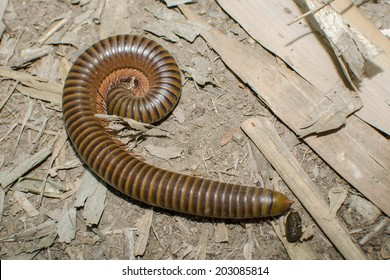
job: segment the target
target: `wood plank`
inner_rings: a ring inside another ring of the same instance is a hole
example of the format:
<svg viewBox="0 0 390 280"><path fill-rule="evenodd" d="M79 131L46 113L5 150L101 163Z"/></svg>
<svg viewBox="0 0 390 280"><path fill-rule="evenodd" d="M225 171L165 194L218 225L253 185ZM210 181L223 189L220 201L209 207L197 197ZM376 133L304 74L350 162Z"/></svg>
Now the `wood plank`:
<svg viewBox="0 0 390 280"><path fill-rule="evenodd" d="M266 60L256 50L233 39L211 27L203 30L201 34L212 48L216 51L229 68L243 81L252 87L259 96L282 121L298 134L302 125L302 121L308 118L308 112L321 100L323 93L284 65L272 63L270 59ZM319 136L308 136L303 140L345 179L388 215L390 215L390 147L387 140L375 130L356 117L352 116L347 119L346 128L340 129L335 132ZM207 24L188 7L180 6L181 10L187 18L195 22ZM366 135L366 137L354 137L356 136Z"/></svg>
<svg viewBox="0 0 390 280"><path fill-rule="evenodd" d="M333 52L316 32L312 30L307 18L290 26L286 24L305 12L293 0L265 0L261 1L253 0L242 1L238 0L217 0L224 10L228 13L260 44L283 60L298 73L321 91L325 93L331 89L341 80L342 72L339 68L336 58ZM390 108L387 103L390 98L390 55L387 51L390 47L390 43L360 12L357 8L352 5L349 0L336 0L331 4L348 17L348 21L353 23L357 30L378 46L383 51L371 59L371 63L381 70L373 76L364 78L359 86L359 91L364 106L355 114L365 121L386 133L390 136Z"/></svg>

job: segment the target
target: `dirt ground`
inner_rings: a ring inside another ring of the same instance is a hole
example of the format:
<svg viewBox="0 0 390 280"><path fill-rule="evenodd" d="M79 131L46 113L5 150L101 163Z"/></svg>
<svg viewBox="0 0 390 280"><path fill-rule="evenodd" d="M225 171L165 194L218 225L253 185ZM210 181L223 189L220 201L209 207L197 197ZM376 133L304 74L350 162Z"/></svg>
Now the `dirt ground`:
<svg viewBox="0 0 390 280"><path fill-rule="evenodd" d="M273 229L283 220L274 218L242 222L228 221L188 216L144 205L124 196L107 185L103 212L96 225L87 225L83 207L73 207L79 186L87 167L81 163L68 139L60 148L56 159L51 156L26 173L23 178L4 189L4 207L1 214L0 233L0 259L7 259L153 259L290 259L289 255ZM338 214L353 238L360 241L384 215L372 205L373 212L370 216L360 213L355 200L362 200L370 205L359 193L340 177L318 156L272 115L252 91L229 70L200 36L192 44L181 38L175 44L144 30L145 26L157 24L157 20L150 10L167 9L163 1L129 1L127 12L131 26L128 33L144 35L155 40L169 50L183 70L183 93L175 112L158 126L170 134L166 137L145 136L127 144L141 157L153 165L174 171L227 182L280 188L295 202L293 208L301 214L303 225L310 232L306 240L322 259L342 259L342 257L268 164L260 157L257 166L253 164L254 149L247 138L239 129L240 123L252 116L268 116L274 123L280 135L326 198L331 187L344 186L348 191L347 197ZM16 81L3 78L0 82L0 104L6 103L0 109L0 173L12 169L46 147L65 130L60 106L26 96L15 89ZM7 27L0 43L0 65L10 68L26 49L38 47L40 38L55 19L67 15L74 20L89 10L93 1L28 1L10 0L4 18ZM63 84L66 74L64 62L72 63L81 51L100 38L101 25L87 19L74 33L78 44L46 43L42 46L52 46L48 54L16 69L21 72L39 76L52 82ZM213 1L199 1L191 6L218 29L255 48L257 44ZM390 29L390 1L366 1L358 7L381 29ZM390 254L390 228L386 227L361 247L370 259L387 259ZM68 239L59 236L57 225L62 210L76 209L75 236ZM133 255L134 246L144 235L137 230L141 221L151 217L150 229L146 234L146 247L141 255ZM180 155L169 159L153 156L147 147L174 147ZM27 212L20 202L26 198L37 211ZM58 195L40 195L41 185ZM196 69L198 77L188 71L191 67ZM48 175L51 166L57 168ZM20 191L27 186L30 191Z"/></svg>

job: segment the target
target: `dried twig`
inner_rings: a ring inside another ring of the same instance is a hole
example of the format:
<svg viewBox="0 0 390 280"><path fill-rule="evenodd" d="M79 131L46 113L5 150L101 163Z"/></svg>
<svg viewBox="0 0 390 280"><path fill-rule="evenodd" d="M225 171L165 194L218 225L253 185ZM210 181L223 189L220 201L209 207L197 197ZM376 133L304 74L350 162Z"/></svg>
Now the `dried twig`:
<svg viewBox="0 0 390 280"><path fill-rule="evenodd" d="M66 24L70 21L71 17L71 13L69 13L65 15L61 20L55 21L53 23L49 28L42 36L38 41L38 43L40 46L50 37L56 32L59 30Z"/></svg>

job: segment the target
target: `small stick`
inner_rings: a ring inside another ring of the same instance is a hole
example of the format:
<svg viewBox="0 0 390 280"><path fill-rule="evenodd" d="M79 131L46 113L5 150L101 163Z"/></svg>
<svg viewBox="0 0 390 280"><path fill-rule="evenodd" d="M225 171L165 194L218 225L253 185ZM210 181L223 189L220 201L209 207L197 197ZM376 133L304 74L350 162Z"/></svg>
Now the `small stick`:
<svg viewBox="0 0 390 280"><path fill-rule="evenodd" d="M58 21L53 23L51 27L49 27L49 28L38 41L38 45L41 46L42 46L43 43L56 32L69 22L70 18L69 14L62 19Z"/></svg>
<svg viewBox="0 0 390 280"><path fill-rule="evenodd" d="M26 125L31 116L32 112L33 112L34 104L30 98L29 101L26 113L23 120L20 131L18 136L17 141L15 148L14 155L15 153L20 141L22 133L23 133Z"/></svg>
<svg viewBox="0 0 390 280"><path fill-rule="evenodd" d="M25 126L25 127L38 132L42 129L38 127L28 123ZM55 136L57 135L57 132L50 130L44 130L43 133L48 135ZM17 124L22 125L22 122L20 121L18 121ZM2 141L1 139L0 142Z"/></svg>
<svg viewBox="0 0 390 280"><path fill-rule="evenodd" d="M289 26L305 17L307 17L307 16L312 14L315 13L320 10L334 1L335 0L329 0L327 1L323 4L316 8L307 12L293 20L286 25Z"/></svg>

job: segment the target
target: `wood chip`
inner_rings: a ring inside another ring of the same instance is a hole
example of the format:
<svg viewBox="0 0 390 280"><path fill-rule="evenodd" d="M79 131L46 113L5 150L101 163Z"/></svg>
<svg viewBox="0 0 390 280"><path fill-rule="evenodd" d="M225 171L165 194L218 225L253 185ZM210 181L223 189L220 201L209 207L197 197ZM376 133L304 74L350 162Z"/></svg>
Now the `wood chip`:
<svg viewBox="0 0 390 280"><path fill-rule="evenodd" d="M70 260L83 260L83 251L78 249L77 247L69 247L71 246L64 248L65 253L68 255Z"/></svg>
<svg viewBox="0 0 390 280"><path fill-rule="evenodd" d="M53 48L52 46L43 46L41 47L34 47L25 49L19 52L13 57L11 58L9 63L12 68L20 68L25 66L38 59L48 55L48 54L52 53L54 49Z"/></svg>
<svg viewBox="0 0 390 280"><path fill-rule="evenodd" d="M58 241L61 242L70 243L71 240L73 240L76 234L76 208L69 206L69 202L65 202L63 207L62 212L57 224L57 228L59 237Z"/></svg>
<svg viewBox="0 0 390 280"><path fill-rule="evenodd" d="M222 223L217 223L215 233L215 242L220 243L228 242L229 240L228 234L228 230L225 223L221 222Z"/></svg>
<svg viewBox="0 0 390 280"><path fill-rule="evenodd" d="M25 112L21 126L19 134L17 138L17 142L15 148L17 148L18 144L20 141L21 136L27 123L30 118L34 107L34 103L33 102L31 99L29 99L27 104L25 110L22 110Z"/></svg>
<svg viewBox="0 0 390 280"><path fill-rule="evenodd" d="M51 92L38 90L36 89L21 85L19 85L15 88L22 94L28 96L32 98L41 100L49 102L54 105L60 105L62 102L62 96L58 94Z"/></svg>
<svg viewBox="0 0 390 280"><path fill-rule="evenodd" d="M124 250L125 259L130 260L136 260L134 252L135 246L134 229L130 228L126 228L122 230L125 237L125 241Z"/></svg>
<svg viewBox="0 0 390 280"><path fill-rule="evenodd" d="M53 245L53 244L57 237L57 233L53 231L49 234L33 241L29 243L26 243L25 247L24 245L24 251L30 253L47 248Z"/></svg>
<svg viewBox="0 0 390 280"><path fill-rule="evenodd" d="M17 180L23 175L30 170L45 160L52 152L52 146L46 146L46 147L42 149L38 152L13 168L12 170L8 171L4 171L0 173L0 186L4 188L8 186Z"/></svg>
<svg viewBox="0 0 390 280"><path fill-rule="evenodd" d="M254 247L253 235L251 227L250 228L248 224L247 230L246 231L248 236L248 240L246 242L243 247L243 255L246 261L247 260L251 260L253 255Z"/></svg>
<svg viewBox="0 0 390 280"><path fill-rule="evenodd" d="M28 241L34 240L49 235L53 233L57 234L56 226L56 222L53 220L49 219L44 222L35 226L29 228L25 230L4 238L0 239L0 241L17 241L21 240Z"/></svg>
<svg viewBox="0 0 390 280"><path fill-rule="evenodd" d="M172 113L177 121L181 124L183 124L185 121L185 115L184 110L179 107L176 107L173 111Z"/></svg>
<svg viewBox="0 0 390 280"><path fill-rule="evenodd" d="M62 95L63 85L58 83L52 82L48 82L46 79L28 74L21 72L12 70L8 68L2 67L0 67L0 76L18 81L23 84L30 87L34 88L38 90L47 91L54 93L56 93Z"/></svg>
<svg viewBox="0 0 390 280"><path fill-rule="evenodd" d="M162 147L149 144L145 146L146 150L152 155L166 160L175 158L180 157L183 150L182 148L176 147L170 146L172 147Z"/></svg>
<svg viewBox="0 0 390 280"><path fill-rule="evenodd" d="M181 68L184 71L189 74L190 77L199 85L204 86L207 84L214 84L214 79L212 75L210 62L209 58L204 57L200 55L196 55L191 61L191 65L182 65ZM213 102L215 111L217 112L216 109L215 105Z"/></svg>
<svg viewBox="0 0 390 280"><path fill-rule="evenodd" d="M327 6L313 14L321 29L331 43L330 45L334 50L337 56L341 56L348 67L349 70L345 71L346 76L349 76L348 72L352 72L359 80L363 80L364 74L365 63L378 55L380 51L379 47L378 47L373 44L361 33L355 28L351 27L347 20L340 15L332 6ZM307 2L309 9L312 9L320 5L320 1L313 0Z"/></svg>
<svg viewBox="0 0 390 280"><path fill-rule="evenodd" d="M133 25L129 14L131 2L127 0L101 0L97 1L93 1L95 5L94 12L92 15L92 21L96 24L100 24L98 31L99 38L104 38L115 35L120 34L125 34L129 33L129 27Z"/></svg>
<svg viewBox="0 0 390 280"><path fill-rule="evenodd" d="M4 22L0 20L0 40L4 32L6 27L4 23L2 23Z"/></svg>
<svg viewBox="0 0 390 280"><path fill-rule="evenodd" d="M185 237L189 237L193 234L192 233L189 228L186 222L186 220L184 220L184 218L176 216L174 217L177 223L177 226Z"/></svg>
<svg viewBox="0 0 390 280"><path fill-rule="evenodd" d="M55 19L52 25L49 27L38 41L38 43L40 46L50 37L56 32L59 30L71 20L71 11L70 11L66 14L65 14L63 18L59 19Z"/></svg>
<svg viewBox="0 0 390 280"><path fill-rule="evenodd" d="M96 180L95 184L91 186L92 185L88 186L93 190L92 194L88 197L84 206L83 212L83 216L86 220L86 224L89 225L95 225L99 224L100 219L105 207L105 203L107 191L107 188L101 180Z"/></svg>
<svg viewBox="0 0 390 280"><path fill-rule="evenodd" d="M92 186L94 186L98 181L96 177L91 171L87 169L85 172L75 197L74 207L78 208L79 207L83 207L85 202L89 196L91 196L94 190Z"/></svg>
<svg viewBox="0 0 390 280"><path fill-rule="evenodd" d="M100 179L95 176L92 172L87 169L81 182L81 184L77 191L75 201L73 206L77 208L84 206L83 212L83 216L86 220L86 225L97 225L99 222L102 214L105 207L105 203L107 188Z"/></svg>
<svg viewBox="0 0 390 280"><path fill-rule="evenodd" d="M198 260L204 260L206 259L207 251L207 247L209 236L210 229L208 224L203 224L201 230L197 247L193 249L196 249L195 254L195 259Z"/></svg>
<svg viewBox="0 0 390 280"><path fill-rule="evenodd" d="M303 241L311 239L316 233L316 228L314 224L311 224L307 226L302 228L302 232L303 232L302 236L300 237L300 241Z"/></svg>
<svg viewBox="0 0 390 280"><path fill-rule="evenodd" d="M37 194L40 195L41 193L41 187L44 180L33 178L25 177L21 177L18 181L13 188L16 191L27 193ZM48 184L47 184L43 193L43 196L48 197L55 198L59 198L62 196L62 192L65 191L65 188L57 188L53 186L52 181L48 181Z"/></svg>
<svg viewBox="0 0 390 280"><path fill-rule="evenodd" d="M136 256L140 256L144 255L149 238L153 217L153 210L147 209L149 210L146 210L144 215L143 215L138 219L136 224L138 237L136 243L135 242L134 255Z"/></svg>
<svg viewBox="0 0 390 280"><path fill-rule="evenodd" d="M29 217L31 217L38 216L40 213L27 198L26 194L23 193L18 191L15 191L13 195L14 198L17 203L25 210Z"/></svg>
<svg viewBox="0 0 390 280"><path fill-rule="evenodd" d="M113 115L99 114L95 114L96 117L110 122L115 122L123 124L127 124L130 128L138 131L145 132L149 129L147 128L154 128L155 126L137 121L134 120L130 118L127 118Z"/></svg>

